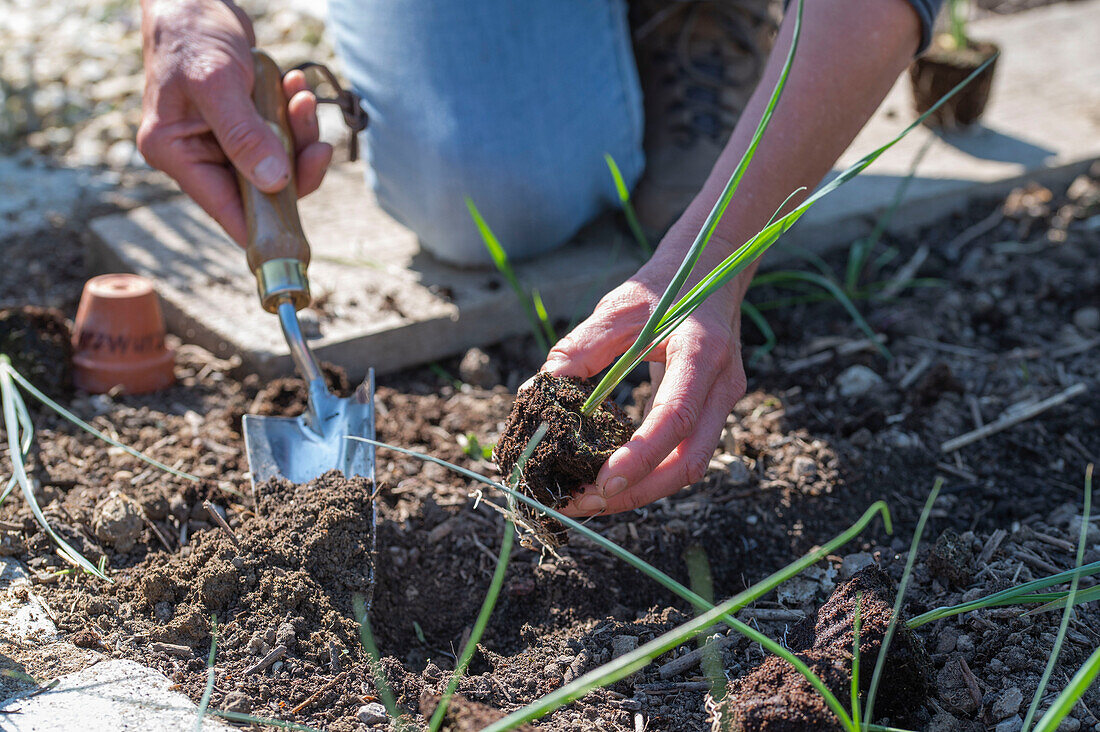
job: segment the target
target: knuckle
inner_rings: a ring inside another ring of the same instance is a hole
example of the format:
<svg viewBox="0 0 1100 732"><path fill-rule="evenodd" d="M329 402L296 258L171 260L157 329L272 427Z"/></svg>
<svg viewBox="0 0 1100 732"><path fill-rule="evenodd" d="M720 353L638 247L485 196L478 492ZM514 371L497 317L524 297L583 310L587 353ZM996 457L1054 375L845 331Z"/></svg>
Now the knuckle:
<svg viewBox="0 0 1100 732"><path fill-rule="evenodd" d="M704 477L710 461L710 454L705 452L696 450L692 451L685 455L681 463L680 476L682 485L689 485L701 481Z"/></svg>
<svg viewBox="0 0 1100 732"><path fill-rule="evenodd" d="M136 134L136 145L139 152L150 166L163 170L160 153L166 141L163 129L158 122L145 118L140 125Z"/></svg>
<svg viewBox="0 0 1100 732"><path fill-rule="evenodd" d="M667 423L675 435L681 439L692 432L698 420L698 408L694 401L684 397L676 397L654 408L661 411L661 419Z"/></svg>
<svg viewBox="0 0 1100 732"><path fill-rule="evenodd" d="M264 139L261 133L251 121L246 119L241 119L233 122L223 128L218 136L220 144L229 157L238 158L259 149L264 144Z"/></svg>

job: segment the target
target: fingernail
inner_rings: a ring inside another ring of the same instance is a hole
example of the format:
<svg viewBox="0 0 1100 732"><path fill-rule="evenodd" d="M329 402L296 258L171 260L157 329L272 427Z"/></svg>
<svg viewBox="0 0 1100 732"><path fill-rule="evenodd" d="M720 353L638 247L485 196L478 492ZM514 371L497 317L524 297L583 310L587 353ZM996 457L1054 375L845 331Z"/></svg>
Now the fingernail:
<svg viewBox="0 0 1100 732"><path fill-rule="evenodd" d="M589 513L593 513L605 510L607 506L605 499L601 496L597 494L590 494L582 497L578 503L578 508L582 511Z"/></svg>
<svg viewBox="0 0 1100 732"><path fill-rule="evenodd" d="M544 364L543 370L557 376L557 372L563 368L567 363L565 359L558 357L550 357Z"/></svg>
<svg viewBox="0 0 1100 732"><path fill-rule="evenodd" d="M533 386L535 379L534 375L527 380L520 385L517 389L517 393L522 392L528 389Z"/></svg>
<svg viewBox="0 0 1100 732"><path fill-rule="evenodd" d="M285 160L278 156L272 155L261 161L254 169L253 173L258 185L267 187L276 185L288 177L288 172Z"/></svg>
<svg viewBox="0 0 1100 732"><path fill-rule="evenodd" d="M604 491L605 495L610 497L617 495L622 492L627 488L627 480L623 477L619 476L615 476L605 483Z"/></svg>

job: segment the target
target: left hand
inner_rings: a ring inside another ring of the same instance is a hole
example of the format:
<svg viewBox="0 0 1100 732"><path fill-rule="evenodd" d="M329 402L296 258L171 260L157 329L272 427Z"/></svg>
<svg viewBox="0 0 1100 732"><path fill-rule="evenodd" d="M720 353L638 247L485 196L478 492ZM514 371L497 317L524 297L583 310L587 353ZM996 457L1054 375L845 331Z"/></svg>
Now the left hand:
<svg viewBox="0 0 1100 732"><path fill-rule="evenodd" d="M744 288L736 282L717 292L647 356L654 390L642 423L629 442L617 450L601 468L594 485L587 486L561 512L576 517L637 509L702 479L730 412L745 392L746 380L740 349L740 303ZM636 275L604 297L591 315L551 349L544 370L560 376L594 377L632 344L680 262L686 247L672 230L654 256ZM708 249L718 250L725 245L713 239ZM710 271L702 260L696 270Z"/></svg>

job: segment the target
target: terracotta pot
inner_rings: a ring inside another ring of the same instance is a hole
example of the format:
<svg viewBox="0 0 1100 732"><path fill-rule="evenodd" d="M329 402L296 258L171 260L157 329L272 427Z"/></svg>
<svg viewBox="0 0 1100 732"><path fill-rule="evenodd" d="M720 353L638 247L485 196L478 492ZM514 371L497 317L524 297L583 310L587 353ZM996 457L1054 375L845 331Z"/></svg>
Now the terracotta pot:
<svg viewBox="0 0 1100 732"><path fill-rule="evenodd" d="M145 393L165 388L174 383L174 353L166 348L164 320L158 299L149 280L133 274L108 274L92 278L84 286L73 330L74 364L73 380L76 388L93 393L104 393L119 385L129 394Z"/></svg>
<svg viewBox="0 0 1100 732"><path fill-rule="evenodd" d="M970 46L961 49L949 48L935 42L925 54L915 60L909 70L917 114L922 114L965 79L984 62L999 51L996 45L984 42L972 42ZM926 126L936 129L958 129L974 124L983 114L988 101L996 65L995 60L981 74L938 109L925 122Z"/></svg>

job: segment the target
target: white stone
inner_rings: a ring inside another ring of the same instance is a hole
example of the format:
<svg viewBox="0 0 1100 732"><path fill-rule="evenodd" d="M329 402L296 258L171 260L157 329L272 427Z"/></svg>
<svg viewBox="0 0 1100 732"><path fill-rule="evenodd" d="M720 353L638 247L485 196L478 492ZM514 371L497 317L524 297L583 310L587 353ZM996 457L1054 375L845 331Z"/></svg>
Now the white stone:
<svg viewBox="0 0 1100 732"><path fill-rule="evenodd" d="M357 718L366 725L375 725L384 723L388 721L388 716L385 708L383 704L376 702L372 702L361 706L357 712Z"/></svg>
<svg viewBox="0 0 1100 732"><path fill-rule="evenodd" d="M874 563L874 559L871 554L864 552L858 552L844 556L841 563L839 574L842 580L850 578L858 571Z"/></svg>
<svg viewBox="0 0 1100 732"><path fill-rule="evenodd" d="M852 398L864 395L881 385L884 381L880 376L868 367L856 364L850 367L841 373L837 378L836 382L839 395L846 398Z"/></svg>

